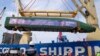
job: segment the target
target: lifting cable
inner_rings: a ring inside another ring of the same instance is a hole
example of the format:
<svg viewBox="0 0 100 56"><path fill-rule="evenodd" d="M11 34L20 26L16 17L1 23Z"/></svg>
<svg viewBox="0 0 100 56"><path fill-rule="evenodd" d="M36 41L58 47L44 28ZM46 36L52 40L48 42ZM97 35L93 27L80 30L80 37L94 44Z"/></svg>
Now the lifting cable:
<svg viewBox="0 0 100 56"><path fill-rule="evenodd" d="M70 10L66 4L65 4L64 0L62 0L63 3L68 10Z"/></svg>
<svg viewBox="0 0 100 56"><path fill-rule="evenodd" d="M26 9L30 4L33 0L29 1L29 3L22 9Z"/></svg>
<svg viewBox="0 0 100 56"><path fill-rule="evenodd" d="M68 5L70 8L71 9L74 11L74 10L70 4L69 3L71 1L68 0L68 4L67 2Z"/></svg>
<svg viewBox="0 0 100 56"><path fill-rule="evenodd" d="M32 6L33 5L34 5L37 0L34 0L30 6L29 5L28 11Z"/></svg>
<svg viewBox="0 0 100 56"><path fill-rule="evenodd" d="M23 9L26 9L29 6L29 8L28 9L30 9L32 6L36 2L36 0L34 0L35 1L31 0ZM74 10L70 5L69 3L67 3L65 4L64 0L62 0L63 3L67 9L69 10L71 9ZM68 8L69 5L70 9ZM30 5L31 2L32 4ZM66 4L68 4L68 6ZM45 7L47 7L47 5ZM48 1L49 2L49 0ZM33 1L33 2L32 1ZM47 4L48 4L48 3ZM29 6L30 5L30 6Z"/></svg>
<svg viewBox="0 0 100 56"><path fill-rule="evenodd" d="M19 2L22 9L23 9L24 3L23 5L22 1Z"/></svg>
<svg viewBox="0 0 100 56"><path fill-rule="evenodd" d="M51 0L47 0L47 5L46 3L44 10L47 6L48 8L48 5L50 1Z"/></svg>
<svg viewBox="0 0 100 56"><path fill-rule="evenodd" d="M71 3L73 11L74 10L76 10L76 6L74 4L72 0L70 1Z"/></svg>

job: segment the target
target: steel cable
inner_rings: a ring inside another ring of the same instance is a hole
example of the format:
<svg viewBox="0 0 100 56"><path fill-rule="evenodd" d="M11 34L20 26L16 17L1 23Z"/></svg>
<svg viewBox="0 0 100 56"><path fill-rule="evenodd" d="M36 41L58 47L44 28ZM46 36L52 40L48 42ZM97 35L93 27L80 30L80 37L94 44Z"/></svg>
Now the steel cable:
<svg viewBox="0 0 100 56"><path fill-rule="evenodd" d="M34 0L33 2L28 9L28 10L34 5L37 0Z"/></svg>
<svg viewBox="0 0 100 56"><path fill-rule="evenodd" d="M67 3L69 7L73 10L75 9L71 8L73 7L69 5L71 4ZM67 1L69 2L69 0Z"/></svg>
<svg viewBox="0 0 100 56"><path fill-rule="evenodd" d="M62 0L63 3L66 8L66 9L70 10L66 4L65 4L64 0Z"/></svg>
<svg viewBox="0 0 100 56"><path fill-rule="evenodd" d="M27 8L33 0L31 0L23 9Z"/></svg>

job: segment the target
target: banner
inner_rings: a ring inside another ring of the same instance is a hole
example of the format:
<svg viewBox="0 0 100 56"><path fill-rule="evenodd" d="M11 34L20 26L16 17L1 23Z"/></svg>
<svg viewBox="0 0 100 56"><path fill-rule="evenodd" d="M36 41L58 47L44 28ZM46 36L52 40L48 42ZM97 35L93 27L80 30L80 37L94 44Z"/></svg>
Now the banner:
<svg viewBox="0 0 100 56"><path fill-rule="evenodd" d="M6 45L8 44L1 44L0 47L0 55L2 52L3 54L8 52L6 51L11 51L9 50L13 51L17 50L21 51L21 53L25 54L28 49L29 49L31 48L29 47L34 47L32 48L31 49L35 50L37 55L41 56L45 55L52 56L50 55L59 56L65 56L69 55L74 56L97 56L95 55L100 54L100 41L90 41L86 42L84 41L82 42L72 42L58 43L42 43L36 44L32 46L33 45L29 46L31 45L25 44L22 45L21 43L20 45L18 44Z"/></svg>
<svg viewBox="0 0 100 56"><path fill-rule="evenodd" d="M53 55L58 56L56 55L66 56L70 54L72 56L95 56L99 51L100 53L100 41L92 41L84 42L86 41L82 42L74 42L60 43L49 43L41 44L37 44L36 43L35 48L37 48L37 50L38 54L42 56L43 55Z"/></svg>

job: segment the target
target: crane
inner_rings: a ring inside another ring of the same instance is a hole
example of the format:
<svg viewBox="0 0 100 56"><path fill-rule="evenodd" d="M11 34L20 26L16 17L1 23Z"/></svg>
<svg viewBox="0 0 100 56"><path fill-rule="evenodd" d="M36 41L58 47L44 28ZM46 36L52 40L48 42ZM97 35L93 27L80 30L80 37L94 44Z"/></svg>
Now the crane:
<svg viewBox="0 0 100 56"><path fill-rule="evenodd" d="M21 1L22 0L16 0L19 10L20 15L26 17L41 17L39 16L44 17L53 17L51 16L56 17L64 17L71 18L71 19L75 17L77 15L78 11L84 16L88 24L92 25L92 26L96 27L96 32L90 33L88 33L87 40L88 42L89 39L94 40L100 40L100 39L97 38L100 36L99 32L100 33L98 25L98 21L97 23L98 19L96 13L95 5L94 4L94 0L78 0L80 3L79 5L77 2L77 0L72 0L71 0L77 9L78 10L70 11L51 11L45 10L47 11L41 10L36 10L28 11L30 10L25 10L22 5L23 5ZM30 37L31 33L29 30L27 33L26 31L24 35L23 33L23 37L21 37L25 40L26 43L28 38L27 37ZM26 40L23 38L24 36L25 38L25 34L27 36L26 39ZM27 7L30 3L26 6ZM81 7L80 5L81 4ZM83 10L84 9L86 10Z"/></svg>
<svg viewBox="0 0 100 56"><path fill-rule="evenodd" d="M6 7L4 7L2 11L0 13L0 21L2 17L3 16L6 9ZM1 23L0 25L1 27Z"/></svg>
<svg viewBox="0 0 100 56"><path fill-rule="evenodd" d="M91 33L88 33L87 36L86 41L94 41L99 40L100 42L100 37L99 39L100 35L100 31L99 27L98 20L95 7L94 2L94 0L79 0L82 5L83 6L79 6L77 2L75 1L77 0L72 0L74 4L78 10L85 18L87 23L95 27L96 27L96 31ZM86 8L84 9L86 9L85 14L82 10L82 9ZM92 53L91 52L91 50L89 49L88 53ZM89 56L93 56L90 54L89 54ZM91 13L91 11L92 11L92 12Z"/></svg>
<svg viewBox="0 0 100 56"><path fill-rule="evenodd" d="M85 18L87 23L95 27L96 27L96 31L91 33L88 33L87 36L86 40L89 41L93 41L100 40L100 37L99 39L100 35L100 33L99 35L100 31L98 22L97 13L96 15L96 10L94 2L94 0L79 0L79 1L82 5L83 6L79 6L76 0L72 0L74 4L78 10ZM84 9L85 8L86 9L84 14L83 8ZM91 13L91 11L92 11L92 12Z"/></svg>

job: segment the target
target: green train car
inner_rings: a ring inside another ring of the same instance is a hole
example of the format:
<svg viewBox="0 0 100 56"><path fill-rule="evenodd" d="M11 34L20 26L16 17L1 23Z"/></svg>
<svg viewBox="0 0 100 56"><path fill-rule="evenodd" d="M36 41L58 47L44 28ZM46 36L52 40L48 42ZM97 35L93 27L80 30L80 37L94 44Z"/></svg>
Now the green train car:
<svg viewBox="0 0 100 56"><path fill-rule="evenodd" d="M82 22L71 19L66 18L62 18L58 17L59 18L55 17L7 17L5 23L5 28L9 30L13 30L26 31L55 31L60 32L58 31L63 32L75 32L86 33L93 32L97 29L96 28L92 26Z"/></svg>

